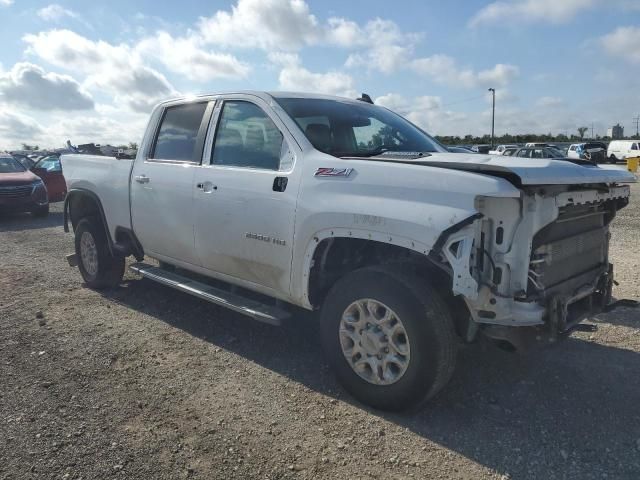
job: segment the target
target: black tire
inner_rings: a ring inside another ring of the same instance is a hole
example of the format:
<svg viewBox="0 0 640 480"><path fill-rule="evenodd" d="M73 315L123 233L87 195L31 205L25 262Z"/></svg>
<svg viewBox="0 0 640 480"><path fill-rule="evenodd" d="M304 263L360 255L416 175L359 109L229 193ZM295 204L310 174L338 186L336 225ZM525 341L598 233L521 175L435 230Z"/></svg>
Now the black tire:
<svg viewBox="0 0 640 480"><path fill-rule="evenodd" d="M609 158L609 162L612 164L618 163L617 162L617 157L615 155L611 155Z"/></svg>
<svg viewBox="0 0 640 480"><path fill-rule="evenodd" d="M321 311L321 333L324 350L340 382L348 392L361 402L383 410L402 410L419 407L438 393L450 379L454 371L457 353L457 342L450 312L443 300L429 283L416 275L391 266L364 268L350 273L338 281L329 292ZM341 318L347 307L359 299L373 299L387 306L397 314L405 328L410 349L409 363L404 373L396 382L389 385L377 385L369 382L356 373L343 354L339 334Z"/></svg>
<svg viewBox="0 0 640 480"><path fill-rule="evenodd" d="M41 206L34 208L31 212L31 214L35 217L41 218L43 217L47 217L49 213L49 204L44 205L46 206Z"/></svg>
<svg viewBox="0 0 640 480"><path fill-rule="evenodd" d="M121 256L113 256L109 250L106 234L102 222L96 217L91 216L81 219L76 227L75 234L75 249L78 262L78 267L85 282L90 288L97 289L112 288L118 285L121 281L123 277L125 268L125 258ZM81 253L81 238L85 233L89 234L92 238L97 251L97 269L95 273L89 273L85 267Z"/></svg>

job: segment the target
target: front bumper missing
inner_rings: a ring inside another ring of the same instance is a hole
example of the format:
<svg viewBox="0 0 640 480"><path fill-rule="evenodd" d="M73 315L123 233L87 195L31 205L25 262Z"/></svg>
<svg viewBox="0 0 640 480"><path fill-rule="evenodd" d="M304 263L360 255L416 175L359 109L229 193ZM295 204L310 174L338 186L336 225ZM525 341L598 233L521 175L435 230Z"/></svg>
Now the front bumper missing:
<svg viewBox="0 0 640 480"><path fill-rule="evenodd" d="M515 326L487 324L481 326L481 330L488 338L509 343L519 351L526 351L536 347L555 342L569 335L575 331L595 331L598 326L579 323L602 312L607 312L626 304L619 302L612 303L613 269L611 264L599 277L595 285L591 287L586 287L570 296L559 294L551 296L546 300L546 313L543 325Z"/></svg>

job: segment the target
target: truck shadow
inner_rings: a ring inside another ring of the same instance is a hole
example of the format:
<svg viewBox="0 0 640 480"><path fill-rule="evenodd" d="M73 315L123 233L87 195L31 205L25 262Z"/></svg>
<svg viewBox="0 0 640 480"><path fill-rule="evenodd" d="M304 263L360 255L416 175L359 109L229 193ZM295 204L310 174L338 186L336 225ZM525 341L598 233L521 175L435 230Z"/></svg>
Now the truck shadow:
<svg viewBox="0 0 640 480"><path fill-rule="evenodd" d="M409 414L392 414L373 410L353 400L339 386L325 363L319 342L317 325L312 315L300 315L279 328L261 324L144 279L125 282L123 287L103 294L109 298L243 357L320 393L345 402L388 421L407 428L414 433L513 479L548 478L549 472L556 472L558 478L601 478L605 473L611 478L640 478L640 452L636 443L640 438L640 414L637 406L640 399L640 354L571 337L560 345L526 355L509 354L481 341L461 349L454 378L444 392L420 411ZM625 458L614 458L610 452L626 452Z"/></svg>

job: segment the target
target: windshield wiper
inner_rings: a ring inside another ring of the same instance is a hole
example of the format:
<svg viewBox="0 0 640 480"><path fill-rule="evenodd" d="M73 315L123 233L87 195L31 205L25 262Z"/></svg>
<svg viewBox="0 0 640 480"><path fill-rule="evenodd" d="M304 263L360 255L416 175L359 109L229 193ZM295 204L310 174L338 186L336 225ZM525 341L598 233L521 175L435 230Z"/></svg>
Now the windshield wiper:
<svg viewBox="0 0 640 480"><path fill-rule="evenodd" d="M364 151L358 152L337 152L333 155L343 158L349 157L368 158L384 155L390 157L394 156L407 158L408 157L418 158L430 156L431 153L415 151L407 151L391 150L387 148L382 148L375 150Z"/></svg>
<svg viewBox="0 0 640 480"><path fill-rule="evenodd" d="M370 150L366 151L348 152L336 152L335 155L341 157L362 157L364 158L377 156L389 151L391 151L387 148L380 148L378 149Z"/></svg>

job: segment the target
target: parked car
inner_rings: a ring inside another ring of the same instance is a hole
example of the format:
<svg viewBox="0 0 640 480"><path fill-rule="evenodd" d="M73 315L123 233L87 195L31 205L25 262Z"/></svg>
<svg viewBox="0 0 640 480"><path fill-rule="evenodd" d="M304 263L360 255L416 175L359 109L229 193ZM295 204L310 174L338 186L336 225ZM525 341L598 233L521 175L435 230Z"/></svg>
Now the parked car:
<svg viewBox="0 0 640 480"><path fill-rule="evenodd" d="M67 258L90 288L114 287L122 280L127 255L139 260L130 269L154 281L276 326L298 308L319 311L319 335L330 363L344 387L359 400L378 408L398 410L419 404L442 390L454 371L458 344L481 335L519 349L558 340L610 303L613 275L608 254L610 221L628 202L633 173L548 159L531 159L450 153L433 138L396 113L366 102L312 94L238 92L170 100L154 108L135 160L89 155L62 155L68 192L64 207L65 229L74 231L75 253ZM159 260L159 267L143 262L145 256Z"/></svg>
<svg viewBox="0 0 640 480"><path fill-rule="evenodd" d="M557 145L541 142L530 142L525 144L525 147L529 148L542 147L549 147L558 149Z"/></svg>
<svg viewBox="0 0 640 480"><path fill-rule="evenodd" d="M478 145L474 145L470 148L476 153L488 154L491 149L491 145L479 144Z"/></svg>
<svg viewBox="0 0 640 480"><path fill-rule="evenodd" d="M517 147L506 147L502 154L504 156L513 156L515 152L517 152L518 151L520 147L515 146Z"/></svg>
<svg viewBox="0 0 640 480"><path fill-rule="evenodd" d="M9 154L0 154L0 212L7 213L26 212L30 212L35 216L46 216L49 212L49 206L47 192L46 188L42 180L22 165L19 161Z"/></svg>
<svg viewBox="0 0 640 480"><path fill-rule="evenodd" d="M14 158L20 162L25 168L29 170L34 166L36 162L31 158L25 155L21 154L11 154Z"/></svg>
<svg viewBox="0 0 640 480"><path fill-rule="evenodd" d="M607 145L601 142L588 142L586 143L573 144L569 146L567 153L567 158L586 159L596 163L604 163L607 159Z"/></svg>
<svg viewBox="0 0 640 480"><path fill-rule="evenodd" d="M56 202L63 201L66 195L66 184L60 159L58 155L52 155L40 159L31 170L39 177L42 179L46 186L49 197L49 202Z"/></svg>
<svg viewBox="0 0 640 480"><path fill-rule="evenodd" d="M504 155L505 150L508 148L516 148L517 150L518 146L510 144L512 145L506 144L508 145L499 145L493 150L491 150L487 153L497 155Z"/></svg>
<svg viewBox="0 0 640 480"><path fill-rule="evenodd" d="M567 158L561 151L551 147L523 147L525 148L520 148L514 153L510 156L532 158L549 158L556 159Z"/></svg>
<svg viewBox="0 0 640 480"><path fill-rule="evenodd" d="M607 151L607 156L612 164L620 160L624 160L628 157L636 157L640 156L640 141L636 140L614 140L609 143Z"/></svg>
<svg viewBox="0 0 640 480"><path fill-rule="evenodd" d="M470 149L465 147L457 146L448 146L447 149L450 153L455 153L476 154L478 152L473 151Z"/></svg>

